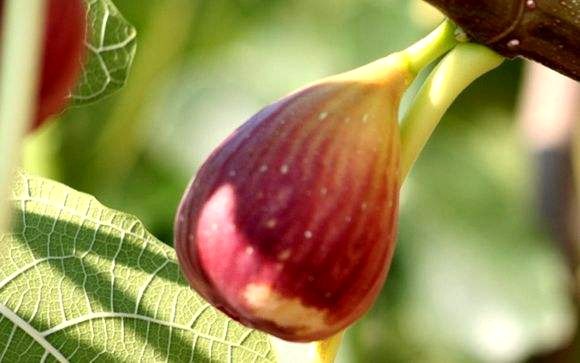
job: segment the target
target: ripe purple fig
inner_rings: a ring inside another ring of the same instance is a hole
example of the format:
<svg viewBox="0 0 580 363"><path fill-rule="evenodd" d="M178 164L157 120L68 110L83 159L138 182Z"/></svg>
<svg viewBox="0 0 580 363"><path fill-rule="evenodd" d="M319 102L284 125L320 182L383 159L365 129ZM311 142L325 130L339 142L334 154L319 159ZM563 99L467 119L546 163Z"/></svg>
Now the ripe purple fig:
<svg viewBox="0 0 580 363"><path fill-rule="evenodd" d="M183 272L193 288L212 304L242 323L290 341L312 341L329 337L351 324L369 309L384 283L394 250L398 209L400 145L397 117L400 99L412 78L403 56L395 54L355 70L322 80L290 95L267 107L254 116L218 147L203 165L184 195L176 218L175 246Z"/></svg>

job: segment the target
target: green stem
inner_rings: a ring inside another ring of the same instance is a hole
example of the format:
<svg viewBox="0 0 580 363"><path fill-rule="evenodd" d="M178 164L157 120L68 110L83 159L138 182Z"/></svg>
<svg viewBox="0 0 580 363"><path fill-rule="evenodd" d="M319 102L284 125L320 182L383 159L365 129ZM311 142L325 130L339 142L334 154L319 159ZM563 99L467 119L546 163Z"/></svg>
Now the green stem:
<svg viewBox="0 0 580 363"><path fill-rule="evenodd" d="M43 39L45 4L45 0L6 0L5 4L1 43L2 49L0 56L0 233L4 233L7 229L10 217L8 202L13 174L19 163L22 140L34 116L40 65L41 47Z"/></svg>
<svg viewBox="0 0 580 363"><path fill-rule="evenodd" d="M430 75L416 96L410 108L401 123L401 141L402 145L401 160L401 175L404 180L437 125L446 111L460 93L465 89L477 78L500 65L504 58L484 46L472 43L465 43L457 46L442 60Z"/></svg>
<svg viewBox="0 0 580 363"><path fill-rule="evenodd" d="M424 68L438 58L455 46L457 42L455 35L456 25L447 19L433 31L425 37L420 40L403 51L402 52L407 58L409 69L416 75Z"/></svg>

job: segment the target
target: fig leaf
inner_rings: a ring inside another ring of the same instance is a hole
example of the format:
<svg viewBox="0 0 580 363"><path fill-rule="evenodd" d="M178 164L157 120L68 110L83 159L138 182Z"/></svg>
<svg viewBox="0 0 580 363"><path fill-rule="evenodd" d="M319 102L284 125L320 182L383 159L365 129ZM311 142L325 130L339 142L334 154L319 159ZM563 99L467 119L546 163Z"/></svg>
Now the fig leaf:
<svg viewBox="0 0 580 363"><path fill-rule="evenodd" d="M104 361L127 362L135 361L226 362L274 362L274 353L266 334L241 326L210 306L190 289L178 268L174 251L153 237L136 218L104 207L92 197L50 180L18 174L12 192L11 201L14 214L12 233L0 236L0 361L53 361L68 362Z"/></svg>

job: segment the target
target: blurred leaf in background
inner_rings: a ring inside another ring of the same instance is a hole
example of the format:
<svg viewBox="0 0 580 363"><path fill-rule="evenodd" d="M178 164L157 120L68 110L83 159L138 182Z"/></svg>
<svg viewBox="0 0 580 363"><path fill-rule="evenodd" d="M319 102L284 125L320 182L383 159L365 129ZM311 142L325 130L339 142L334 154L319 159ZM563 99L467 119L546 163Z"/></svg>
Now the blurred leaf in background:
<svg viewBox="0 0 580 363"><path fill-rule="evenodd" d="M155 236L171 245L174 212L187 183L211 150L232 131L262 107L310 81L358 66L404 47L434 27L440 16L418 1L403 2L392 0L251 0L154 0L143 2L116 0L115 4L140 33L139 49L127 87L102 102L69 111L62 120L29 139L26 151L27 169L92 194L108 206L137 215ZM514 126L514 107L519 88L520 62L511 62L477 82L450 110L422 156L404 191L398 248L386 287L371 313L347 332L345 346L338 359L343 362L511 362L524 360L533 353L562 344L575 329L563 261L533 221L530 166Z"/></svg>
<svg viewBox="0 0 580 363"><path fill-rule="evenodd" d="M90 28L97 31L90 31L86 43L88 54L82 77L71 96L73 105L81 105L92 102L115 92L124 85L128 76L128 71L133 60L136 48L136 31L122 16L110 0L89 0L87 4L88 23Z"/></svg>

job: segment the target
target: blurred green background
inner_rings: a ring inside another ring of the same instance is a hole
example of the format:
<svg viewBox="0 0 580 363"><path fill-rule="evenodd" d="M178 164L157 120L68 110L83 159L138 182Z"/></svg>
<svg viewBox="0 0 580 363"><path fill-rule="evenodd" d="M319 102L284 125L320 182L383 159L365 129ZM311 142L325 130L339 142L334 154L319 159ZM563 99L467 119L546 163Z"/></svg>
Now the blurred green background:
<svg viewBox="0 0 580 363"><path fill-rule="evenodd" d="M74 188L94 195L107 206L138 216L156 237L171 245L174 212L187 183L209 152L229 133L260 108L300 86L318 78L356 67L411 44L435 26L441 17L418 1L374 0L146 0L114 0L120 10L139 32L137 57L128 84L120 93L93 105L68 110L59 120L27 140L24 159L28 171L64 182ZM459 98L435 133L404 189L397 251L386 287L372 311L348 332L338 362L518 362L564 344L574 332L576 321L568 287L569 279L563 260L537 222L533 196L534 184L531 161L513 119L520 84L521 62L511 61L481 79Z"/></svg>

